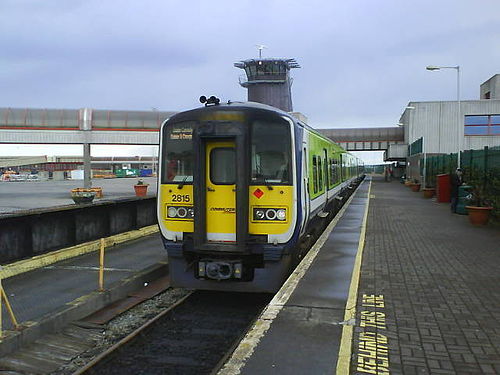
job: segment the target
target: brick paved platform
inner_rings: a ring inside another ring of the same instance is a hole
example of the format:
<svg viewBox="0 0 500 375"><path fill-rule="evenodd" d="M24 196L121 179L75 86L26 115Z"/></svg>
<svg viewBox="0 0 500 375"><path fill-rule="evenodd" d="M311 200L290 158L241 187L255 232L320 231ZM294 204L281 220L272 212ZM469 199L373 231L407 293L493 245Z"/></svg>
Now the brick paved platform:
<svg viewBox="0 0 500 375"><path fill-rule="evenodd" d="M496 227L472 227L467 217L451 214L448 204L439 204L423 198L421 193L414 193L398 182L387 183L374 178L372 187L366 237L357 302L351 374L500 374L500 229Z"/></svg>

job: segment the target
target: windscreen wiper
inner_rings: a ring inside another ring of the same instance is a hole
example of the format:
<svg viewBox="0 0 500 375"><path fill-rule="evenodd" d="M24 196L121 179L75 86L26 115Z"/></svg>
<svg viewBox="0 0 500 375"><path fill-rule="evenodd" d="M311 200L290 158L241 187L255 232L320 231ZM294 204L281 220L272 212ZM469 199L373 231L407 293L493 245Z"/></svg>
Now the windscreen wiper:
<svg viewBox="0 0 500 375"><path fill-rule="evenodd" d="M270 181L269 181L265 178L263 178L264 182L264 183L268 189L269 190L273 190L273 187L271 185Z"/></svg>
<svg viewBox="0 0 500 375"><path fill-rule="evenodd" d="M188 178L187 174L183 179L178 185L178 187L177 185L178 189L182 189L186 182Z"/></svg>

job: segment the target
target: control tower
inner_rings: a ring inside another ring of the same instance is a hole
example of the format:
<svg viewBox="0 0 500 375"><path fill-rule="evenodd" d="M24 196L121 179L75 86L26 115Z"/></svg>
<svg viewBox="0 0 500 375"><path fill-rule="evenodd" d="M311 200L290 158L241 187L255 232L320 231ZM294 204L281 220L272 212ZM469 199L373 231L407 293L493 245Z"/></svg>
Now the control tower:
<svg viewBox="0 0 500 375"><path fill-rule="evenodd" d="M292 112L292 105L291 88L292 80L289 73L291 68L301 68L295 59L267 58L261 58L257 59L250 59L234 63L234 66L245 70L246 76L240 76L239 84L248 89L248 101L258 102L276 107L288 112Z"/></svg>

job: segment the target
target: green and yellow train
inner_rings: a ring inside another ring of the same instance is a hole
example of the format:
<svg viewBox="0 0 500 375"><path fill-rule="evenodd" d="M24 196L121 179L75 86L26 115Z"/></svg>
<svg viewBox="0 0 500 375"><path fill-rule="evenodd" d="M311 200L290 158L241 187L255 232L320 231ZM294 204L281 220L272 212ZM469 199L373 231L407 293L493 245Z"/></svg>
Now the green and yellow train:
<svg viewBox="0 0 500 375"><path fill-rule="evenodd" d="M164 245L168 253L170 278L172 286L200 289L233 291L276 292L308 248L308 243L333 215L342 199L353 186L364 177L363 162L288 113L266 105L248 102L208 105L204 107L176 114L162 124L160 138L160 171L158 193L158 220Z"/></svg>

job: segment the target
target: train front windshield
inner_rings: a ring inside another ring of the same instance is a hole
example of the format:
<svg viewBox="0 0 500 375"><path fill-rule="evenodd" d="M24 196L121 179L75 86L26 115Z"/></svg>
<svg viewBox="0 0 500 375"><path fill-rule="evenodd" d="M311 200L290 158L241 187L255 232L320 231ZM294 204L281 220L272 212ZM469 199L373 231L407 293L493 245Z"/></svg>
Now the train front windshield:
<svg viewBox="0 0 500 375"><path fill-rule="evenodd" d="M291 149L290 126L285 120L277 121L256 120L252 123L251 136L251 184L267 184L271 183L284 184L291 184Z"/></svg>
<svg viewBox="0 0 500 375"><path fill-rule="evenodd" d="M291 164L291 146L290 125L284 120L258 120L251 121L251 130L250 134L251 150L250 183L254 185L273 184L292 184ZM195 121L185 121L169 124L163 132L163 165L161 179L161 184L172 183L193 183L193 165L195 161L192 140L193 129L196 123Z"/></svg>
<svg viewBox="0 0 500 375"><path fill-rule="evenodd" d="M162 184L171 183L191 183L193 180L193 167L194 157L192 141L192 133L195 122L191 121L185 121L172 124L166 128L163 137L164 137L163 162L161 181Z"/></svg>

